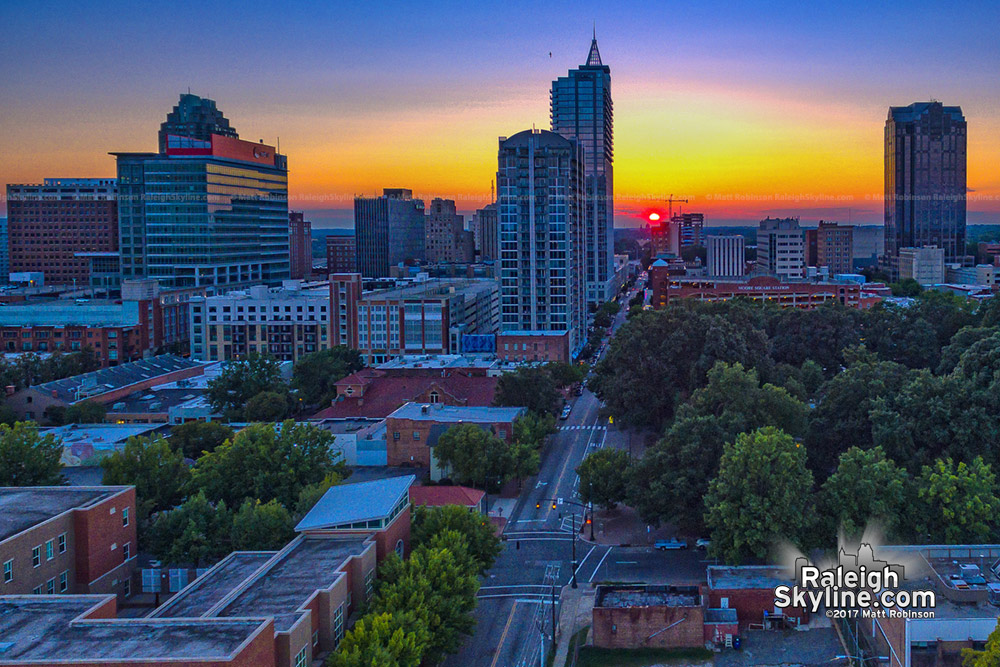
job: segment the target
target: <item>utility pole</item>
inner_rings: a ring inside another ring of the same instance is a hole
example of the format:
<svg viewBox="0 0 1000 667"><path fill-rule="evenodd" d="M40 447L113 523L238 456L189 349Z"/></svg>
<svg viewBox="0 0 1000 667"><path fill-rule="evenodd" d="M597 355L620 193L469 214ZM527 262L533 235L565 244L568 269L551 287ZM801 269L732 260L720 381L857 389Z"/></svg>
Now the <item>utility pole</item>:
<svg viewBox="0 0 1000 667"><path fill-rule="evenodd" d="M553 655L556 653L556 607L555 586L555 582L553 581L551 588L552 624L552 629L551 648Z"/></svg>

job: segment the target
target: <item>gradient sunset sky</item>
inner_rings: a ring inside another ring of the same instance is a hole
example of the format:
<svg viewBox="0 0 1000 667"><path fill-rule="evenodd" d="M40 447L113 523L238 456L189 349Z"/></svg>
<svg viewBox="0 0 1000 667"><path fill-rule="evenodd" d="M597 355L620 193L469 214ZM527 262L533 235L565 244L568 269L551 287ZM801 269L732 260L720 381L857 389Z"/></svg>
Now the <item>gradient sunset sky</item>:
<svg viewBox="0 0 1000 667"><path fill-rule="evenodd" d="M615 195L618 226L635 224L641 212L671 194L692 200L684 209L705 212L710 224L750 224L766 214L800 214L805 222L823 219L882 223L883 131L888 106L935 99L962 107L969 123L969 222L1000 222L1000 3L863 2L813 3L787 1L763 3L507 2L367 3L76 2L4 3L0 11L0 183L38 182L45 177L113 177L113 150L155 150L158 125L185 90L215 99L243 139L279 142L289 159L291 207L309 211L317 226L350 223L351 198L390 187L410 187L421 197L447 196L469 211L487 202L496 167L497 138L534 126L547 129L550 81L585 61L595 21L603 61L611 67L615 115Z"/></svg>

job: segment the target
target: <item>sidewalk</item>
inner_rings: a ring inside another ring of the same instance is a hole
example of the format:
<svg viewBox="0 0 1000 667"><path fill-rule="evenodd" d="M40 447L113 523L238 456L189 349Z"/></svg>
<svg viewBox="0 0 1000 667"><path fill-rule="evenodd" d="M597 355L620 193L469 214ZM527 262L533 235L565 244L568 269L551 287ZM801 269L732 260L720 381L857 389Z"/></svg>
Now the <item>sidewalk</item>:
<svg viewBox="0 0 1000 667"><path fill-rule="evenodd" d="M557 637L557 648L552 667L562 667L566 664L570 649L571 639L579 629L591 625L596 591L590 584L582 584L579 588L573 589L568 585L563 588L560 595L560 603L559 626Z"/></svg>

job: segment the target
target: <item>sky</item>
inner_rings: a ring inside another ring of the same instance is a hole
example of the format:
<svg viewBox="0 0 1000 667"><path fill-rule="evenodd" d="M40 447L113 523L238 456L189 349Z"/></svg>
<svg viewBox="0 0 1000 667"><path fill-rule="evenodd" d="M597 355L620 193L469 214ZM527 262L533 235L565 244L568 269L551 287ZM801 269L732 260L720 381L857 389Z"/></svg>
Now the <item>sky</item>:
<svg viewBox="0 0 1000 667"><path fill-rule="evenodd" d="M1000 2L770 2L361 2L54 2L4 2L0 8L0 183L40 182L45 177L113 177L112 151L155 151L157 129L182 91L212 98L244 139L278 143L289 159L290 207L307 210L317 226L350 224L352 197L407 186L419 197L452 197L465 212L488 203L499 138L532 127L549 128L548 93L552 80L584 62L595 25L601 54L611 69L614 116L616 226L634 226L670 195L690 200L674 207L705 213L708 224L752 224L765 215L800 215L805 223L824 219L877 224L882 222L883 133L888 107L933 99L962 107L968 122L969 222L1000 224Z"/></svg>

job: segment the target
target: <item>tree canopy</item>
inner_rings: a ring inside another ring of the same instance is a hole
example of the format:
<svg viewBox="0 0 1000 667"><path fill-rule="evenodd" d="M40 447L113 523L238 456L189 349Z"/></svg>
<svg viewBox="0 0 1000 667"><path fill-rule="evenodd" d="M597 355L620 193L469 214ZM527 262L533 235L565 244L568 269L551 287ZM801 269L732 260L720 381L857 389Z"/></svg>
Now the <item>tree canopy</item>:
<svg viewBox="0 0 1000 667"><path fill-rule="evenodd" d="M331 349L318 351L304 356L297 361L293 369L292 386L307 405L320 405L329 403L336 395L335 383L348 375L362 369L364 365L359 351L344 346L337 346Z"/></svg>
<svg viewBox="0 0 1000 667"><path fill-rule="evenodd" d="M100 463L103 470L103 483L107 485L134 485L136 489L136 504L140 526L152 513L174 508L183 501L190 476L190 470L184 462L182 453L163 437L131 437L126 443L123 449L103 458Z"/></svg>
<svg viewBox="0 0 1000 667"><path fill-rule="evenodd" d="M610 510L625 499L628 490L629 456L627 451L606 447L597 450L587 456L576 469L579 479L579 493L582 503L593 503Z"/></svg>
<svg viewBox="0 0 1000 667"><path fill-rule="evenodd" d="M63 445L52 434L40 435L37 426L34 422L17 422L12 425L0 424L0 486L36 486L59 485L64 483L61 459L63 452Z"/></svg>
<svg viewBox="0 0 1000 667"><path fill-rule="evenodd" d="M207 396L213 409L224 414L232 420L244 419L244 409L249 401L263 392L271 392L287 396L288 387L281 375L279 362L269 355L253 352L244 359L229 361L225 363L222 373L208 384Z"/></svg>

